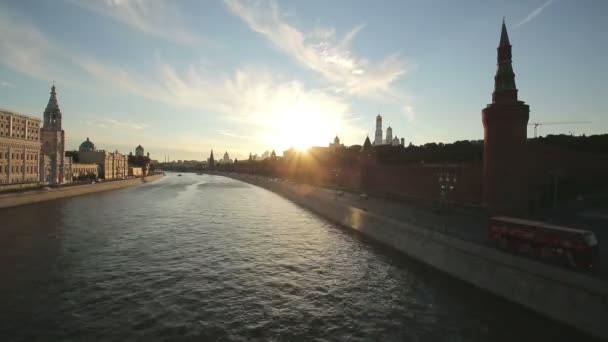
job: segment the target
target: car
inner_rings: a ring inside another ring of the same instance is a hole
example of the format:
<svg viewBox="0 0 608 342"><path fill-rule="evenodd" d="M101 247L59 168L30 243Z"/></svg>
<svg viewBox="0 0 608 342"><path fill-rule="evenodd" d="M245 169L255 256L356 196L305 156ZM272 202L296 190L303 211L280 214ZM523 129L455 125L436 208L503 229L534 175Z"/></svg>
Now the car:
<svg viewBox="0 0 608 342"><path fill-rule="evenodd" d="M368 197L368 195L364 193L360 194L360 197L363 199L367 199Z"/></svg>

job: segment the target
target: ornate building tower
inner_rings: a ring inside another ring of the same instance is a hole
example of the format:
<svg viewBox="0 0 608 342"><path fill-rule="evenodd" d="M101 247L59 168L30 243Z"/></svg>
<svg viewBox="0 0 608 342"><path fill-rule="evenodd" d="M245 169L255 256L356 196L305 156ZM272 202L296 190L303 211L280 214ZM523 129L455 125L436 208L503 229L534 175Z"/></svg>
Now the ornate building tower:
<svg viewBox="0 0 608 342"><path fill-rule="evenodd" d="M383 136L382 127L382 118L380 114L378 114L376 118L376 124L375 137L373 145L375 146L380 145L384 144L383 143L382 134Z"/></svg>
<svg viewBox="0 0 608 342"><path fill-rule="evenodd" d="M215 162L213 152L213 150L211 150L210 156L208 160L208 167L210 168L214 168L215 166Z"/></svg>
<svg viewBox="0 0 608 342"><path fill-rule="evenodd" d="M492 97L492 103L482 110L482 118L484 130L483 201L491 212L501 212L505 213L522 211L527 205L527 178L525 174L525 144L527 137L527 125L529 118L529 106L518 99L514 73L512 67L511 48L504 20L503 19L500 41L497 51L497 68L494 91Z"/></svg>
<svg viewBox="0 0 608 342"><path fill-rule="evenodd" d="M144 148L140 145L138 145L135 150L135 155L139 157L143 157L144 155Z"/></svg>
<svg viewBox="0 0 608 342"><path fill-rule="evenodd" d="M48 156L50 163L50 171L48 177L49 184L59 184L64 183L64 179L65 165L65 155L64 151L65 137L65 133L62 127L62 114L59 108L54 84L53 83L48 103L44 112L43 125L41 129L42 154Z"/></svg>
<svg viewBox="0 0 608 342"><path fill-rule="evenodd" d="M392 127L389 126L386 131L386 137L385 144L389 144L388 145L392 144L393 137L392 132Z"/></svg>

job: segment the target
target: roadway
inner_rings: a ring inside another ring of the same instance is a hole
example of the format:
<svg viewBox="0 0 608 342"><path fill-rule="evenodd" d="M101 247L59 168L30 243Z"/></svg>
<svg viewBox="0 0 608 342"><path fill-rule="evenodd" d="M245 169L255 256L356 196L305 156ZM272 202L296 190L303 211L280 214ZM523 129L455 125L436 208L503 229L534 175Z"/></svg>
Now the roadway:
<svg viewBox="0 0 608 342"><path fill-rule="evenodd" d="M238 178L246 178L254 183L261 181L279 182L297 192L309 196L333 200L354 207L398 220L443 233L460 239L495 248L487 237L488 214L480 210L461 208L451 206L437 207L415 203L411 201L400 201L376 197L348 191L342 191L303 184L298 184L285 180L248 175L238 174ZM584 217L575 213L560 213L547 214L546 220L554 223L593 231L598 239L600 247L598 261L594 276L603 279L608 279L608 248L601 248L603 244L608 244L608 233L606 229L607 216Z"/></svg>

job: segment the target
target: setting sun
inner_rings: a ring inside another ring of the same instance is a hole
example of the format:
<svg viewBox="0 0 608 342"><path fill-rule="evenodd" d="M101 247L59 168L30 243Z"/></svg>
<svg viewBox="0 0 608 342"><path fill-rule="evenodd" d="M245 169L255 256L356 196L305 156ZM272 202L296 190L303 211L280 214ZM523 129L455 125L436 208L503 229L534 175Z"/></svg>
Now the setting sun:
<svg viewBox="0 0 608 342"><path fill-rule="evenodd" d="M252 115L260 125L259 129L256 133L257 140L261 143L272 146L280 151L293 147L303 151L312 146L325 146L331 142L336 134L351 134L357 131L348 122L347 118L348 106L342 103L336 98L331 98L324 96L317 96L303 93L297 89L291 89L285 96L269 99L260 104L260 108L256 108L256 113Z"/></svg>

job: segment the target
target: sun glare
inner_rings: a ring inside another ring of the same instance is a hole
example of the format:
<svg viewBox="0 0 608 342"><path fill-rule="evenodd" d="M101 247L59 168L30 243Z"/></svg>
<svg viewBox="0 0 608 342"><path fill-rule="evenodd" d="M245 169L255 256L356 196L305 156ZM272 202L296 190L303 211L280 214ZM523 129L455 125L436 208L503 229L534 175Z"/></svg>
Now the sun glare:
<svg viewBox="0 0 608 342"><path fill-rule="evenodd" d="M265 108L257 111L256 116L261 127L256 135L261 142L283 151L290 148L294 148L303 151L313 146L327 146L334 138L336 134L341 135L351 133L352 128L343 120L347 107L323 97L307 96L297 93L301 96L287 96L274 99L271 103L264 106Z"/></svg>
<svg viewBox="0 0 608 342"><path fill-rule="evenodd" d="M284 123L285 130L280 142L283 145L295 148L302 151L316 145L316 146L320 145L323 146L330 142L333 137L328 128L324 127L324 121L316 115L308 115ZM289 117L294 118L291 114Z"/></svg>

